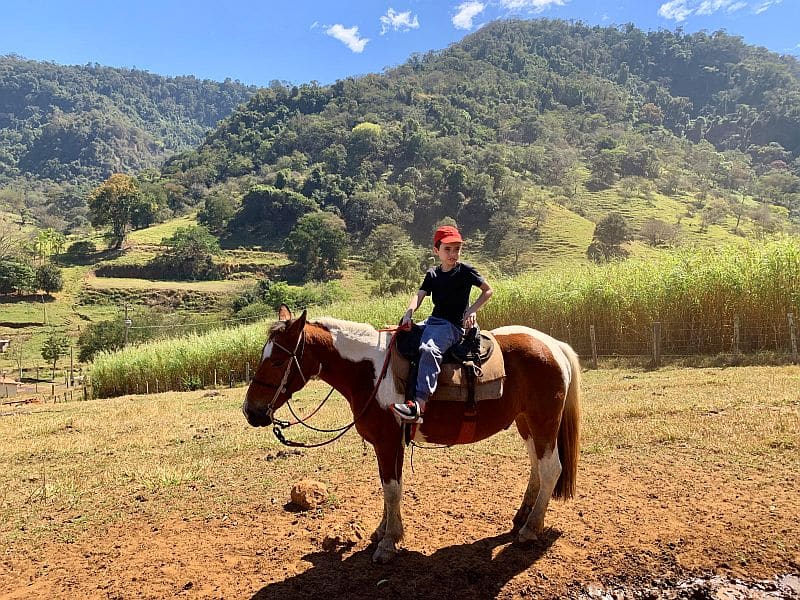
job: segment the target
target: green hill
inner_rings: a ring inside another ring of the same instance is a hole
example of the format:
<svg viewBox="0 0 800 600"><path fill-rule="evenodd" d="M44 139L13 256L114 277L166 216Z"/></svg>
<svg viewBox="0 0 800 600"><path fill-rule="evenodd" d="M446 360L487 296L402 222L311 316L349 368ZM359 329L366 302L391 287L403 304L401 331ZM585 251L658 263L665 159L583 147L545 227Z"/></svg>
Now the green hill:
<svg viewBox="0 0 800 600"><path fill-rule="evenodd" d="M706 239L793 228L800 216L800 64L796 59L771 53L724 33L644 32L634 27L590 27L582 24L543 20L493 22L445 50L411 57L405 64L382 73L341 80L332 85L273 86L261 91L222 122L199 147L167 160L162 176L192 202L218 210L223 189L228 213L223 218L207 212L206 222L224 238L272 240L278 246L294 221L275 226L291 212L321 209L343 216L351 240L360 240L381 223L401 224L418 243L426 243L433 224L445 217L454 218L468 235L481 234L492 242L485 249L497 256L510 222L537 224L525 230L534 241L542 237L542 219L529 219L547 200L595 223L613 208L628 218L635 231L654 218L667 223L685 237ZM548 211L549 219L565 214L558 209ZM198 183L208 191L197 194Z"/></svg>

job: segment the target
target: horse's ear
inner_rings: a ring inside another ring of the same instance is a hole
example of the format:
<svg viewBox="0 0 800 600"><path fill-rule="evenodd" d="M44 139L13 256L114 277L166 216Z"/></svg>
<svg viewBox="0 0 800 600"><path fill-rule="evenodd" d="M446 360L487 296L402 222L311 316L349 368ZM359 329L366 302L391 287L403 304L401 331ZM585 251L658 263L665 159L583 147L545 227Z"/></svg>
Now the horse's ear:
<svg viewBox="0 0 800 600"><path fill-rule="evenodd" d="M301 324L300 327L304 327L307 317L307 310L304 310L298 320Z"/></svg>
<svg viewBox="0 0 800 600"><path fill-rule="evenodd" d="M283 321L287 321L292 319L292 313L288 306L284 303L281 303L279 308L278 315L278 320Z"/></svg>

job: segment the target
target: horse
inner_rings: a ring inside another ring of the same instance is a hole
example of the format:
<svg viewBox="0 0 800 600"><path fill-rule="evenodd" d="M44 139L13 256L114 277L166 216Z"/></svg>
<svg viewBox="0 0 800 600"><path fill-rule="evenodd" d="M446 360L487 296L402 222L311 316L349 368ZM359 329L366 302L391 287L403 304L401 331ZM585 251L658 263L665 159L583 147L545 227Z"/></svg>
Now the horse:
<svg viewBox="0 0 800 600"><path fill-rule="evenodd" d="M371 560L382 565L396 556L404 532L401 513L402 477L404 454L404 427L388 408L392 403L404 401L395 388L392 372L384 366L392 345L392 334L365 324L327 318L309 321L305 310L297 319L283 306L263 348L260 362L248 387L242 408L246 421L254 427L270 426L275 420L275 412L313 377L327 382L348 401L354 417L354 425L360 436L374 447L384 499L383 516L371 539L377 545ZM505 360L506 377L501 398L476 403L477 415L470 440L464 440L460 424L464 414L464 403L429 400L423 423L417 426L413 440L442 445L478 442L508 428L513 421L525 445L530 463L530 474L521 505L513 519L512 533L516 533L515 543L529 546L544 529L545 514L551 497L566 499L573 497L576 485L581 405L579 358L569 345L525 326L505 326L492 330Z"/></svg>

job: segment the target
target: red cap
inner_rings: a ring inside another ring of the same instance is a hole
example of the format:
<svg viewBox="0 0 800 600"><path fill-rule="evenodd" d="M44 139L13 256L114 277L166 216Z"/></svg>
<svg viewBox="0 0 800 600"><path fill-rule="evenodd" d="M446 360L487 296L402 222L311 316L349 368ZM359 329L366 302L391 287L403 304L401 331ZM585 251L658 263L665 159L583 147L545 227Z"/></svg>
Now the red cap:
<svg viewBox="0 0 800 600"><path fill-rule="evenodd" d="M433 241L435 248L438 244L447 243L463 243L463 240L457 228L453 226L446 225L438 228L434 234Z"/></svg>

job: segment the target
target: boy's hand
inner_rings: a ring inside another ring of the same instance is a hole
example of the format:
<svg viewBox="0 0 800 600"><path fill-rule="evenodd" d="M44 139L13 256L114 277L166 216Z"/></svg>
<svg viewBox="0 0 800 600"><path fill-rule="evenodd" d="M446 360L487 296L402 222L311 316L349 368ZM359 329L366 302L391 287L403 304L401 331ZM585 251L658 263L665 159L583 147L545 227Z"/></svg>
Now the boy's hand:
<svg viewBox="0 0 800 600"><path fill-rule="evenodd" d="M466 330L470 329L476 325L476 312L469 312L465 314L463 320L463 326Z"/></svg>
<svg viewBox="0 0 800 600"><path fill-rule="evenodd" d="M412 323L412 317L413 313L409 308L403 316L400 323L400 329L407 330L411 329Z"/></svg>

